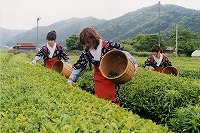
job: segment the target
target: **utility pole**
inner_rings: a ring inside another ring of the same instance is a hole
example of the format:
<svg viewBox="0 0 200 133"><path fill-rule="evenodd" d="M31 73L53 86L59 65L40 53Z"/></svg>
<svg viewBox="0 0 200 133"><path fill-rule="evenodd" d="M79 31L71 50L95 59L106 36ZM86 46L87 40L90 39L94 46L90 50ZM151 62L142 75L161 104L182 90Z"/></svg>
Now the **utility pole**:
<svg viewBox="0 0 200 133"><path fill-rule="evenodd" d="M160 47L160 1L158 1L158 44Z"/></svg>
<svg viewBox="0 0 200 133"><path fill-rule="evenodd" d="M176 59L178 54L177 53L178 49L177 51L178 39L178 25L176 23Z"/></svg>
<svg viewBox="0 0 200 133"><path fill-rule="evenodd" d="M37 47L38 45L38 21L42 18L37 18Z"/></svg>

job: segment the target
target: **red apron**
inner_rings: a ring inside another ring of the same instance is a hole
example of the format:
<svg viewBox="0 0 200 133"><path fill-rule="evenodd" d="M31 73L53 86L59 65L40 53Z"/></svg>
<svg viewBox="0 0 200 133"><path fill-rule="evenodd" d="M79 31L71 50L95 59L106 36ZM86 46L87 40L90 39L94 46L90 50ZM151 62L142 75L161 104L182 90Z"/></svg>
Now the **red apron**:
<svg viewBox="0 0 200 133"><path fill-rule="evenodd" d="M58 60L57 57L55 58L47 58L45 63L45 67L51 69L51 68L56 61Z"/></svg>
<svg viewBox="0 0 200 133"><path fill-rule="evenodd" d="M165 68L163 67L154 67L154 71L156 71L162 73L162 70Z"/></svg>
<svg viewBox="0 0 200 133"><path fill-rule="evenodd" d="M99 68L99 66L94 66L94 82L95 94L98 98L102 98L103 99L113 101L111 102L115 101L115 84L110 81L104 77L103 76L100 71ZM115 103L118 104L120 103Z"/></svg>

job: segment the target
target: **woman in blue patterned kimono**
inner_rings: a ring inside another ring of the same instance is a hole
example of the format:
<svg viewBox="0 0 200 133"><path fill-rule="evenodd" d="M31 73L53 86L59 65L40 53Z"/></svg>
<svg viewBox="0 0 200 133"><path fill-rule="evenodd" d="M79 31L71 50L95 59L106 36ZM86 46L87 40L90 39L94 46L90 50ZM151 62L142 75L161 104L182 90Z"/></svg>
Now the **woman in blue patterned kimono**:
<svg viewBox="0 0 200 133"><path fill-rule="evenodd" d="M148 57L143 66L143 67L153 71L156 71L161 73L164 68L168 66L172 66L172 64L167 57L163 54L162 55L162 50L160 46L158 45L154 45L151 50L152 55L149 57Z"/></svg>
<svg viewBox="0 0 200 133"><path fill-rule="evenodd" d="M70 67L71 65L71 64L67 54L64 53L64 50L61 45L57 44L56 41L56 32L53 30L49 32L48 33L46 37L46 41L47 41L46 43L36 55L32 62L31 63L31 64L36 65L36 61L37 63L41 58L42 56L44 61L44 66L47 68L51 69L52 65L57 61L63 59L65 63L66 62L69 63Z"/></svg>
<svg viewBox="0 0 200 133"><path fill-rule="evenodd" d="M95 94L98 98L109 100L118 105L120 105L120 86L121 85L112 83L111 81L102 76L102 75L99 69L100 61L103 55L107 53L109 51L113 49L117 49L122 50L124 49L117 43L112 42L103 40L93 27L87 27L80 32L79 36L80 42L82 45L84 49L82 53L77 61L74 65L74 69L70 76L68 80L68 82L71 86L76 79L81 71L85 69L88 62L90 61L94 66L94 79L93 77ZM128 55L132 60L132 61L135 65L136 70L138 66L138 65L135 59L130 54Z"/></svg>

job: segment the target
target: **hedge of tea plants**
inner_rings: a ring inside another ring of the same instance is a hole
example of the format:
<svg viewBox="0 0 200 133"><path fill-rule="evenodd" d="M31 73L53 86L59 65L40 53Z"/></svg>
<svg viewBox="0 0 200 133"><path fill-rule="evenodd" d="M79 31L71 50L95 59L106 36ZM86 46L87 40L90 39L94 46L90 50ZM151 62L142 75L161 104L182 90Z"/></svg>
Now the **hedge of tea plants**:
<svg viewBox="0 0 200 133"><path fill-rule="evenodd" d="M200 102L199 98L200 90L200 85L199 83L194 81L195 80L185 80L185 78L153 72L143 68L139 68L138 73L131 81L123 85L121 90L122 94L122 102L124 106L125 107L130 109L134 112L138 114L143 117L152 119L152 120L160 123L167 122L171 116L170 115L174 110L175 109L181 107L185 107L189 105L195 105L199 103Z"/></svg>
<svg viewBox="0 0 200 133"><path fill-rule="evenodd" d="M200 58L189 58L183 57L181 58L171 58L174 60L172 60L174 64L176 64L177 69L180 71L179 76L181 77L185 77L191 79L200 80Z"/></svg>
<svg viewBox="0 0 200 133"><path fill-rule="evenodd" d="M186 107L182 107L175 110L174 113L171 114L173 115L172 118L170 120L169 126L173 128L173 131L175 131L179 133L181 132L194 133L199 133L200 131L200 105L198 105L192 106L190 105Z"/></svg>
<svg viewBox="0 0 200 133"><path fill-rule="evenodd" d="M35 66L30 65L30 60L26 54L22 54L14 55L5 53L0 55L1 56L0 69L1 80L0 84L1 88L0 109L1 120L0 129L0 133L15 132L52 132L56 133L63 132L75 133L82 132L86 133L93 132L110 132L120 132L127 133L131 132L140 133L165 133L170 132L167 126L158 125L150 120L142 118L128 110L122 108L108 101L100 99L77 87L69 87L64 77L57 73L45 68L39 64Z"/></svg>
<svg viewBox="0 0 200 133"><path fill-rule="evenodd" d="M200 72L200 59L196 58L181 58L175 59L177 58L172 59L173 65L178 69L179 73L178 77L170 75L162 74L155 72L142 68L142 64L146 58L141 57L143 58L135 57L139 64L139 68L137 73L132 79L132 80L125 84L121 85L121 104L123 108L126 108L137 114L141 117L152 120L158 123L163 124L168 124L171 130L179 133L179 131L198 132L200 127L198 123L200 116L199 112L195 111L193 117L185 117L188 115L183 115L184 119L195 122L191 123L187 123L183 124L180 122L176 122L176 127L174 126L175 120L179 121L180 117L176 117L178 112L176 111L180 108L186 108L192 106L197 106L199 109L200 97L200 80L199 76ZM93 92L93 81L91 80L93 76L93 71L86 69L82 74L77 80L80 87L89 92ZM177 130L178 126L181 129ZM173 118L173 124L172 121Z"/></svg>

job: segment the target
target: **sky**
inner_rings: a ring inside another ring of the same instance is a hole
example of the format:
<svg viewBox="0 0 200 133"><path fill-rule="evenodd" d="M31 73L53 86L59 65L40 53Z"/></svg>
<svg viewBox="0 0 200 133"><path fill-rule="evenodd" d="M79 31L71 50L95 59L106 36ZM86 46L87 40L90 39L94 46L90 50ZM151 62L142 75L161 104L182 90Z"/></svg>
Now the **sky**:
<svg viewBox="0 0 200 133"><path fill-rule="evenodd" d="M37 26L37 21L39 26L47 26L56 22L63 20L69 19L73 17L83 18L86 17L94 17L100 19L104 19L108 20L116 18L121 16L129 12L135 11L135 10L154 5L159 3L157 2L160 1L161 5L168 4L173 4L187 8L191 9L200 10L200 0L5 0L0 0L0 27L12 30L29 30ZM41 18L38 22L37 18Z"/></svg>

